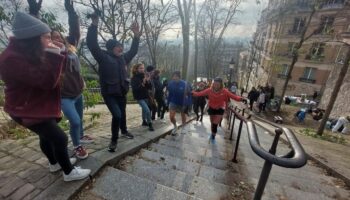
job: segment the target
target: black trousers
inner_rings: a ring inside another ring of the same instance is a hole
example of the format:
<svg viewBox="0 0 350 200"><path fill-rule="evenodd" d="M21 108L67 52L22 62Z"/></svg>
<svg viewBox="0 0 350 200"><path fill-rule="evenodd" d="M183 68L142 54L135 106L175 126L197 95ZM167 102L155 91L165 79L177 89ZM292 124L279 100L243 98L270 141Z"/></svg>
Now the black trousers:
<svg viewBox="0 0 350 200"><path fill-rule="evenodd" d="M112 119L111 128L112 136L111 140L115 142L117 142L117 141L119 137L119 130L120 128L122 133L126 133L127 132L126 121L126 97L122 97L113 95L103 95L103 96L105 103L112 115Z"/></svg>
<svg viewBox="0 0 350 200"><path fill-rule="evenodd" d="M164 116L166 108L165 102L163 98L164 97L156 97L157 105L157 116L161 118L162 120L164 117Z"/></svg>
<svg viewBox="0 0 350 200"><path fill-rule="evenodd" d="M68 140L67 136L64 132L58 125L55 119L53 119L38 124L26 127L38 135L40 140L40 147L42 151L46 156L51 164L55 164L58 162L65 174L69 174L72 171L73 167L70 161L67 148Z"/></svg>

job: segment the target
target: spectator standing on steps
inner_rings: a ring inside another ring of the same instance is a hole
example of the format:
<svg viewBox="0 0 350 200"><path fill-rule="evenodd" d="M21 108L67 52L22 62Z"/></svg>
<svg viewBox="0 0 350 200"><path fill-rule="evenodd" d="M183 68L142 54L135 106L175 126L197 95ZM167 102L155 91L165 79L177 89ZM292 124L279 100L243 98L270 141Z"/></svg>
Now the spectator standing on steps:
<svg viewBox="0 0 350 200"><path fill-rule="evenodd" d="M154 131L154 129L152 125L151 112L148 105L149 97L149 89L152 88L150 77L148 74L145 74L145 69L144 65L140 63L141 64L137 64L132 67L132 71L133 77L132 76L131 82L132 90L134 98L139 104L142 110L142 119L148 124L149 128L150 131Z"/></svg>
<svg viewBox="0 0 350 200"><path fill-rule="evenodd" d="M0 74L5 84L5 102L4 109L13 120L36 133L39 137L41 150L49 160L49 172L56 172L62 169L64 181L71 181L83 179L89 176L91 170L78 168L73 166L76 160L69 158L67 146L68 142L67 136L57 123L61 118L60 77L65 60L65 56L60 54L64 45L57 42L53 43L51 39L50 28L38 19L21 12L16 12L12 30L15 38L11 38L8 47L4 50L0 56Z"/></svg>
<svg viewBox="0 0 350 200"><path fill-rule="evenodd" d="M77 14L74 9L72 2L65 1L65 6L68 13L69 32L69 36L65 38L62 38L62 34L57 31L52 31L51 34L52 41L56 42L65 43L65 52L67 55L66 61L64 65L62 73L61 90L61 103L62 111L68 120L69 120L70 128L69 132L71 137L74 149L74 153L76 157L80 159L84 159L88 157L88 153L86 149L80 144L84 143L85 144L93 142L93 139L87 135L84 135L83 124L83 95L84 81L81 74L81 68L79 58L77 55L77 46L79 42L80 38L80 29L79 18Z"/></svg>
<svg viewBox="0 0 350 200"><path fill-rule="evenodd" d="M248 96L250 108L251 112L253 109L254 102L258 100L259 94L257 90L256 91L255 87L252 87L251 91L248 93Z"/></svg>
<svg viewBox="0 0 350 200"><path fill-rule="evenodd" d="M222 79L220 78L215 78L212 87L200 92L193 92L193 96L207 96L208 98L208 106L209 104L208 114L210 115L211 127L211 133L209 137L209 142L213 143L214 145L215 141L215 138L217 131L218 124L221 122L225 110L226 103L228 99L232 99L236 101L241 101L245 100L241 97L232 93L226 89L224 88Z"/></svg>
<svg viewBox="0 0 350 200"><path fill-rule="evenodd" d="M112 115L112 119L111 130L112 134L111 141L109 145L109 151L114 152L117 146L117 142L120 128L123 136L133 140L133 135L126 130L126 98L129 88L129 81L127 71L127 66L137 53L141 34L138 23L132 23L131 30L134 35L131 48L127 53L123 53L123 45L118 41L114 39L111 39L106 42L106 51L101 49L98 44L97 35L99 18L97 14L91 14L92 23L88 29L87 36L87 46L95 59L99 65L99 76L102 96L108 108Z"/></svg>

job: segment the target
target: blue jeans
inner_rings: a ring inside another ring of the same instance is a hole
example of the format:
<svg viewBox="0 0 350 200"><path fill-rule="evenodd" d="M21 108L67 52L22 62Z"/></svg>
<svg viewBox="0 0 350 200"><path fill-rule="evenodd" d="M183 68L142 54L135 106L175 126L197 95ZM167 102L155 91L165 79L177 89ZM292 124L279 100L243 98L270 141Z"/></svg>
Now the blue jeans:
<svg viewBox="0 0 350 200"><path fill-rule="evenodd" d="M117 142L119 135L119 129L121 129L122 133L126 133L127 132L126 123L126 110L125 112L126 106L126 97L122 97L118 96L105 94L103 97L105 103L109 110L112 115L112 121L111 128L112 136L111 140L115 142Z"/></svg>
<svg viewBox="0 0 350 200"><path fill-rule="evenodd" d="M148 105L147 99L141 99L143 100L138 100L138 102L142 110L142 119L148 123L151 123L152 122L151 117L151 112Z"/></svg>
<svg viewBox="0 0 350 200"><path fill-rule="evenodd" d="M84 96L80 95L78 97L74 98L62 98L61 100L61 104L62 110L64 114L69 121L70 125L70 131L69 131L74 147L76 147L80 145L80 138L84 136L83 129L83 97Z"/></svg>

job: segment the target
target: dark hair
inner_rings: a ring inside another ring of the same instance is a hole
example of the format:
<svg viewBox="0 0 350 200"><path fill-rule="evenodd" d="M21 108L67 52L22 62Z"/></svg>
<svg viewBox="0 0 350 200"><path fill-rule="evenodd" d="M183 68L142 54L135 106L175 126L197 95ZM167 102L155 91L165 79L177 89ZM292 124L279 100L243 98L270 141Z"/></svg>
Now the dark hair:
<svg viewBox="0 0 350 200"><path fill-rule="evenodd" d="M172 77L176 76L180 78L181 78L181 72L180 71L176 71L172 73Z"/></svg>
<svg viewBox="0 0 350 200"><path fill-rule="evenodd" d="M26 39L17 39L16 45L19 52L23 54L30 63L35 64L40 64L44 62L44 49L41 42L41 36L38 36L34 37Z"/></svg>
<svg viewBox="0 0 350 200"><path fill-rule="evenodd" d="M160 70L156 69L154 72L155 77L156 76L159 76L160 74Z"/></svg>

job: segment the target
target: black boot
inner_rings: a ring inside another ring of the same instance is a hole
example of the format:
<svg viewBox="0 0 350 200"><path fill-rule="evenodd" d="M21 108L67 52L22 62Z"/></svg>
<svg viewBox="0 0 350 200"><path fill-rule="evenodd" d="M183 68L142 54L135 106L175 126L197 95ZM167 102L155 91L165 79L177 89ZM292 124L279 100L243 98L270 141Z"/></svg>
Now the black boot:
<svg viewBox="0 0 350 200"><path fill-rule="evenodd" d="M149 131L154 131L154 129L152 123L149 123L148 127L149 125Z"/></svg>
<svg viewBox="0 0 350 200"><path fill-rule="evenodd" d="M143 119L142 126L148 126L148 123L144 120Z"/></svg>

